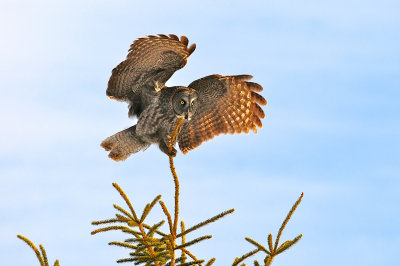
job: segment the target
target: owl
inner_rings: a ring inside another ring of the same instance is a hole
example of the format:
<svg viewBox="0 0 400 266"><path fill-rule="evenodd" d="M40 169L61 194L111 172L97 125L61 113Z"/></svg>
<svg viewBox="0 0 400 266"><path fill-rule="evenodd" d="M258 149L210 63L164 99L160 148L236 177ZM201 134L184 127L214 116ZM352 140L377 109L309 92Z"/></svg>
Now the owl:
<svg viewBox="0 0 400 266"><path fill-rule="evenodd" d="M253 131L257 134L257 129L262 127L261 119L266 116L260 106L266 105L266 101L258 92L263 90L262 86L250 81L252 75L235 75L225 76L216 74L203 77L194 81L187 86L178 86L168 87L164 85L174 72L184 67L188 58L196 48L195 44L188 45L188 38L184 36L178 37L172 34L168 35L159 34L137 39L131 45L126 59L113 69L106 92L111 99L127 102L129 106L129 116L138 118L136 124L109 137L102 142L101 146L109 153L109 157L116 161L125 160L131 155L147 148L152 144L158 144L160 150L169 156L175 156L177 152L175 148L169 151L170 138L179 117L185 117L175 138L183 155L219 134L230 134Z"/></svg>

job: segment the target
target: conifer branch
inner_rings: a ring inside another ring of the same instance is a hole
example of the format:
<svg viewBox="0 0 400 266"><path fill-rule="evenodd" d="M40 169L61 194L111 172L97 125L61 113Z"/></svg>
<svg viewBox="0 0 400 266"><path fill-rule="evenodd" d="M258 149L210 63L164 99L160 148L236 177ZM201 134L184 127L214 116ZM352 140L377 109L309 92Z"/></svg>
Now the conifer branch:
<svg viewBox="0 0 400 266"><path fill-rule="evenodd" d="M100 232L104 232L114 230L129 230L127 231L131 230L131 229L125 226L107 226L109 227L100 228L92 231L91 234L92 235L96 234Z"/></svg>
<svg viewBox="0 0 400 266"><path fill-rule="evenodd" d="M35 253L37 258L39 261L41 266L49 266L47 265L46 265L39 250L38 249L29 239L21 235L17 235L17 237L24 241L26 244L30 246Z"/></svg>
<svg viewBox="0 0 400 266"><path fill-rule="evenodd" d="M265 262L265 266L270 266L272 262L273 258L273 256L269 255L267 255L264 261Z"/></svg>
<svg viewBox="0 0 400 266"><path fill-rule="evenodd" d="M278 234L275 242L274 251L276 252L282 232L290 219L292 215L300 203L303 197L304 193L301 193L300 197L298 199L292 207L287 216L283 222L278 232Z"/></svg>
<svg viewBox="0 0 400 266"><path fill-rule="evenodd" d="M161 195L158 195L152 202L147 204L144 209L140 219L140 223L143 223L144 219L146 218L148 214L154 206L159 200L161 197Z"/></svg>
<svg viewBox="0 0 400 266"><path fill-rule="evenodd" d="M18 238L22 240L29 246L30 246L33 251L34 251L37 258L38 259L41 266L49 266L49 265L46 252L43 246L41 245L39 245L39 249L34 245L34 243L24 236L20 235L17 235ZM59 266L59 262L57 259L54 264L54 266ZM40 249L40 251L38 250Z"/></svg>
<svg viewBox="0 0 400 266"><path fill-rule="evenodd" d="M121 259L117 260L117 263L120 263L133 262L137 260L136 258L123 258L125 259Z"/></svg>
<svg viewBox="0 0 400 266"><path fill-rule="evenodd" d="M112 184L117 191L118 191L125 201L129 208L132 214L135 221L139 221L134 210L132 205L129 199L125 193L120 187L117 183L112 183Z"/></svg>
<svg viewBox="0 0 400 266"><path fill-rule="evenodd" d="M173 156L170 155L169 158L170 168L173 178L175 186L175 191L174 204L175 202L174 211L174 220L172 225L172 220L170 215L164 203L160 201L160 203L165 214L167 215L170 228L171 238L170 240L172 248L171 255L172 255L170 265L175 266L175 254L174 250L176 245L175 242L176 237L178 220L179 212L179 182L177 174L175 168L173 160ZM175 127L171 136L168 149L170 154L171 154L173 150L173 146L176 140L176 136L181 125L184 117L180 116Z"/></svg>
<svg viewBox="0 0 400 266"><path fill-rule="evenodd" d="M261 250L268 254L271 254L265 247L254 240L248 237L245 237L245 241L246 240L251 243L257 247Z"/></svg>
<svg viewBox="0 0 400 266"><path fill-rule="evenodd" d="M195 244L201 241L212 238L212 236L210 235L205 235L207 236L203 236L195 239L184 244L178 246L174 249L179 249L190 246L191 245Z"/></svg>
<svg viewBox="0 0 400 266"><path fill-rule="evenodd" d="M109 242L109 245L114 245L123 247L131 249L137 249L137 247L138 246L134 245L128 243L115 241L111 241L113 242Z"/></svg>
<svg viewBox="0 0 400 266"><path fill-rule="evenodd" d="M96 221L92 221L91 225L92 224L93 225L97 225L111 223L116 223L121 221L117 218L118 219L113 218L111 219Z"/></svg>
<svg viewBox="0 0 400 266"><path fill-rule="evenodd" d="M170 230L171 235L174 235L173 225L172 223L172 219L170 214L166 206L163 201L159 201L159 203L161 206L164 213L167 217L168 222Z"/></svg>
<svg viewBox="0 0 400 266"><path fill-rule="evenodd" d="M182 251L184 252L195 261L198 261L198 259L191 253L185 248L181 248ZM198 264L201 265L201 264L202 263Z"/></svg>
<svg viewBox="0 0 400 266"><path fill-rule="evenodd" d="M129 226L134 227L132 226L137 226L137 223L129 218L123 215L117 213L116 215L115 213L116 219L117 217L118 222L127 223Z"/></svg>
<svg viewBox="0 0 400 266"><path fill-rule="evenodd" d="M260 251L261 249L258 248L254 250L247 253L240 257L241 258L236 257L232 265L232 266L236 266L240 263L242 262L249 257L252 256Z"/></svg>
<svg viewBox="0 0 400 266"><path fill-rule="evenodd" d="M152 227L148 228L149 229L148 234L149 236L153 236L155 234L153 233L158 233L159 231L156 230L163 225L165 221L163 219L162 221L158 223L153 225ZM161 233L164 237L166 235L160 232L159 234ZM146 226L145 228L147 228Z"/></svg>
<svg viewBox="0 0 400 266"><path fill-rule="evenodd" d="M234 209L230 209L230 210L225 211L217 215L190 228L183 232L182 232L176 236L178 238L184 235L188 234L188 233L198 229L199 228L208 224L214 222L219 219L225 216L234 212Z"/></svg>
<svg viewBox="0 0 400 266"><path fill-rule="evenodd" d="M292 240L285 241L282 245L278 248L280 237L283 231L294 212L300 203L304 194L302 193L292 207L282 224L278 232L276 240L274 244L272 242L272 234L268 234L268 243L269 251L264 246L260 244L256 241L250 238L246 237L245 239L249 242L258 248L246 254L239 258L235 259L232 265L234 266L245 260L247 258L253 255L259 251L263 251L267 254L264 260L265 266L269 266L271 264L274 257L288 249L295 244L302 238L302 234L298 235L297 237ZM254 261L254 265L259 265L257 261Z"/></svg>
<svg viewBox="0 0 400 266"><path fill-rule="evenodd" d="M149 252L151 256L152 257L155 264L155 266L160 266L156 258L156 255L152 247L146 240L147 240L147 236L141 223L139 223L139 228L142 234L142 237Z"/></svg>
<svg viewBox="0 0 400 266"><path fill-rule="evenodd" d="M205 261L203 260L199 260L197 261L193 261L181 264L178 266L182 266L197 265L195 264L200 265Z"/></svg>
<svg viewBox="0 0 400 266"><path fill-rule="evenodd" d="M186 259L186 256L183 250L181 250L181 257L182 263L185 263ZM183 235L181 241L181 245L184 245L186 242L186 235ZM185 226L184 221L181 221L181 232L184 232L185 230Z"/></svg>
<svg viewBox="0 0 400 266"><path fill-rule="evenodd" d="M274 248L273 247L272 235L271 232L268 236L268 245L271 252Z"/></svg>
<svg viewBox="0 0 400 266"><path fill-rule="evenodd" d="M174 201L175 199L174 217L173 231L175 236L176 235L177 229L178 220L179 212L179 182L174 165L172 156L169 156L170 166L171 172L173 176L174 180L175 188L175 194Z"/></svg>
<svg viewBox="0 0 400 266"><path fill-rule="evenodd" d="M155 232L161 236L165 237L166 236L168 235L158 230L155 230ZM151 230L152 226L146 225L148 224L143 224L144 227ZM165 222L164 220L160 222L162 223L160 226Z"/></svg>
<svg viewBox="0 0 400 266"><path fill-rule="evenodd" d="M301 239L302 235L301 233L300 235L295 238L292 240L285 241L281 246L277 249L276 254L279 254L283 252L288 249L295 244Z"/></svg>
<svg viewBox="0 0 400 266"><path fill-rule="evenodd" d="M40 243L39 246L39 247L42 254L43 260L45 265L48 265L48 261L46 252L44 248Z"/></svg>
<svg viewBox="0 0 400 266"><path fill-rule="evenodd" d="M205 266L210 266L214 263L216 259L214 258L213 258L209 260Z"/></svg>
<svg viewBox="0 0 400 266"><path fill-rule="evenodd" d="M169 245L171 257L170 265L173 266L175 266L175 245L176 247L175 240L175 236L171 233L172 234L168 235ZM171 222L170 227L172 227L172 223Z"/></svg>
<svg viewBox="0 0 400 266"><path fill-rule="evenodd" d="M169 156L170 169L174 180L175 188L175 195L174 199L175 199L174 220L173 228L174 232L173 235L176 236L178 220L179 212L179 182L177 174L175 168L172 156ZM172 153L173 148L179 128L181 125L183 121L184 117L180 116L178 119L177 123L170 139L169 148L169 153Z"/></svg>
<svg viewBox="0 0 400 266"><path fill-rule="evenodd" d="M113 204L113 207L119 211L123 214L125 214L127 217L128 218L133 221L137 221L133 215L129 213L124 209L118 205L117 204Z"/></svg>
<svg viewBox="0 0 400 266"><path fill-rule="evenodd" d="M139 223L143 223L144 220L148 214L150 210L150 205L149 203L147 204L146 205L141 216Z"/></svg>

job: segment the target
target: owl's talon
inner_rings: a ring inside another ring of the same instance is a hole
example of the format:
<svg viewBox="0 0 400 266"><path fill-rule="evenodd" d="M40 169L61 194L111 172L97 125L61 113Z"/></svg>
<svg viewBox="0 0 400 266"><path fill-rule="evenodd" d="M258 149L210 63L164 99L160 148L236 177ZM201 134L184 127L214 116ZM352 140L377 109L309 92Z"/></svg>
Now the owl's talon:
<svg viewBox="0 0 400 266"><path fill-rule="evenodd" d="M155 83L155 91L158 92L163 88L163 84L162 84L157 81Z"/></svg>
<svg viewBox="0 0 400 266"><path fill-rule="evenodd" d="M174 144L172 141L172 136L167 135L167 147L168 147Z"/></svg>
<svg viewBox="0 0 400 266"><path fill-rule="evenodd" d="M168 156L175 157L176 157L177 153L177 150L174 148L172 148L171 152L168 152Z"/></svg>

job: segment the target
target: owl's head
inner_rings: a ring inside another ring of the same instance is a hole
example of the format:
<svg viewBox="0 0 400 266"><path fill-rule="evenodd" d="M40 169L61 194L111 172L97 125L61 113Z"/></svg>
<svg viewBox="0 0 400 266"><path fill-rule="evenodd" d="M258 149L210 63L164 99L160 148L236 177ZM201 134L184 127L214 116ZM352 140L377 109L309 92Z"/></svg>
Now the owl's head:
<svg viewBox="0 0 400 266"><path fill-rule="evenodd" d="M173 109L177 117L178 116L182 116L186 119L190 120L193 114L195 113L196 109L197 103L196 103L198 95L196 91L192 89L183 87L179 87L173 95L172 98L172 103Z"/></svg>

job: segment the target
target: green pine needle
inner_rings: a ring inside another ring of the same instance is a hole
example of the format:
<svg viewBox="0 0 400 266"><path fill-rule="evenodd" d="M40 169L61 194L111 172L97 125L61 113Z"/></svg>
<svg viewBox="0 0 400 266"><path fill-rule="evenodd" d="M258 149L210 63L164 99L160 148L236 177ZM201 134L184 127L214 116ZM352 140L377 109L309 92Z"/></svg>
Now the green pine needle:
<svg viewBox="0 0 400 266"><path fill-rule="evenodd" d="M211 218L196 225L177 235L176 237L178 238L191 232L210 223L214 222L219 219L225 216L234 212L234 209L230 209L230 210L225 211Z"/></svg>
<svg viewBox="0 0 400 266"><path fill-rule="evenodd" d="M24 241L28 246L30 246L33 251L34 251L37 258L41 266L49 266L49 265L46 252L43 246L41 245L39 245L39 249L34 245L32 241L31 241L27 238L26 237L21 235L17 235L17 237ZM59 262L57 259L54 264L54 266L59 266ZM40 248L40 252L39 250Z"/></svg>
<svg viewBox="0 0 400 266"><path fill-rule="evenodd" d="M184 247L188 247L189 246L200 242L201 241L212 238L212 236L210 235L205 235L207 236L203 236L195 239L184 244L178 246L174 249L180 249Z"/></svg>

